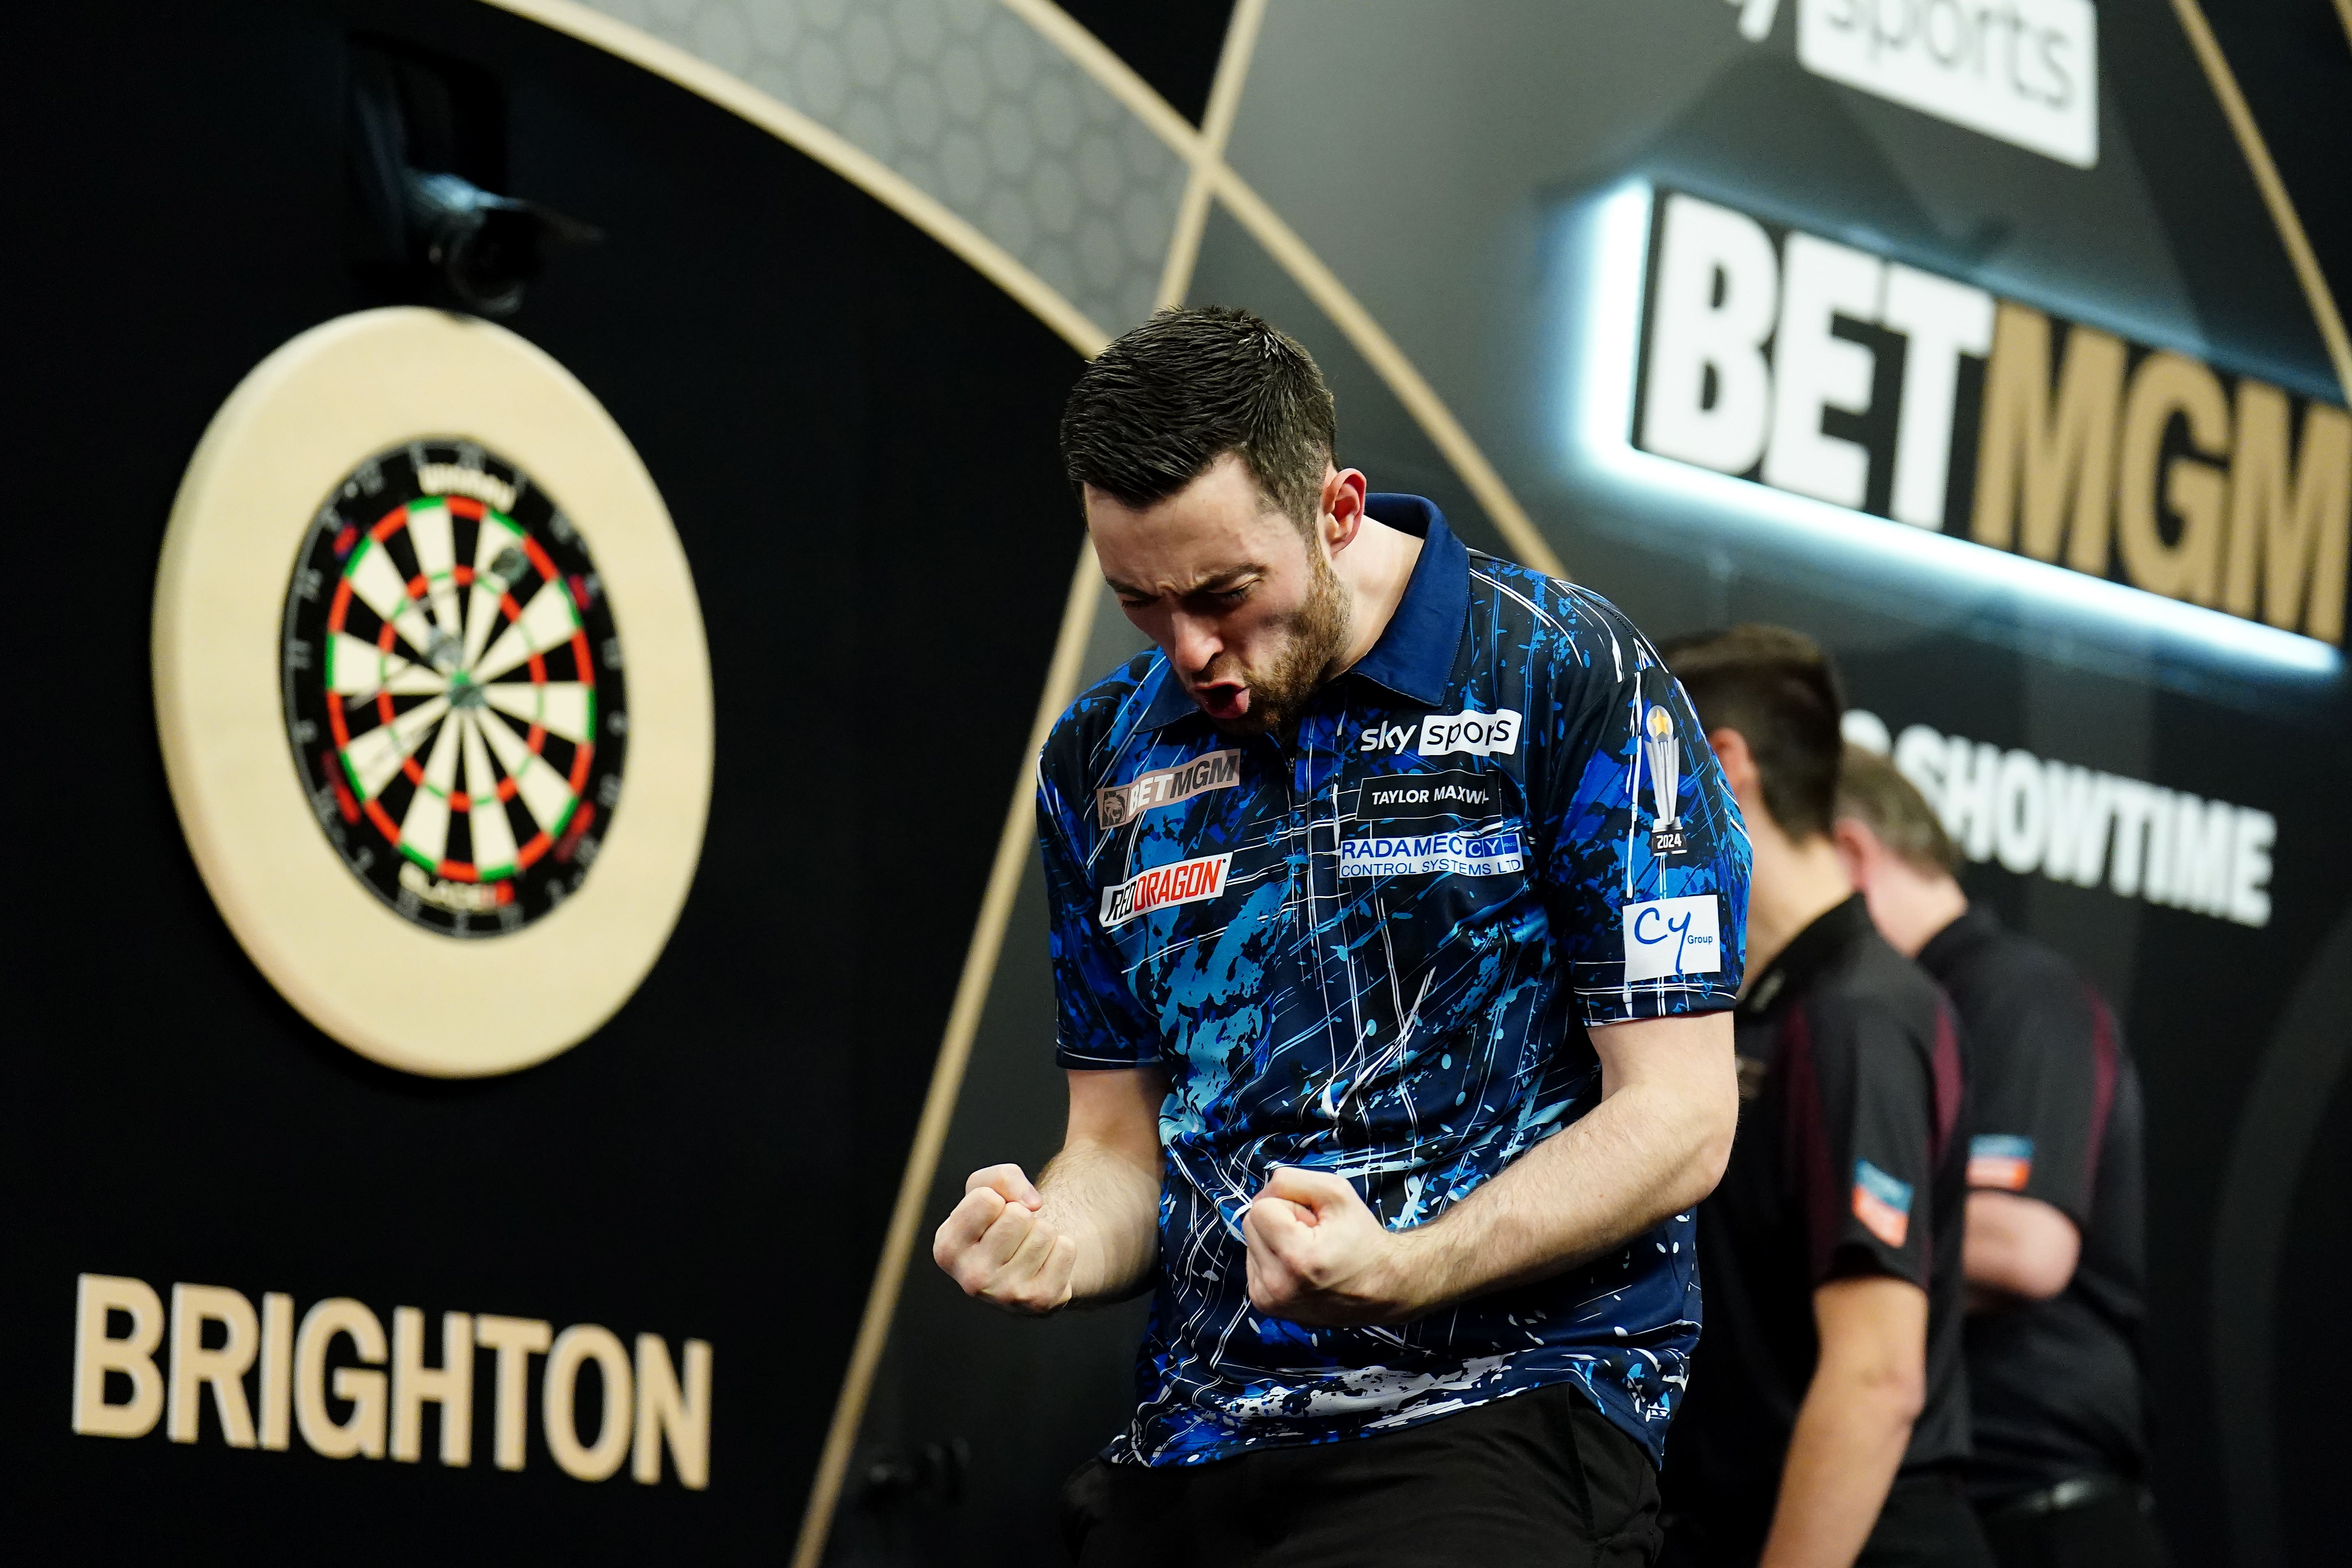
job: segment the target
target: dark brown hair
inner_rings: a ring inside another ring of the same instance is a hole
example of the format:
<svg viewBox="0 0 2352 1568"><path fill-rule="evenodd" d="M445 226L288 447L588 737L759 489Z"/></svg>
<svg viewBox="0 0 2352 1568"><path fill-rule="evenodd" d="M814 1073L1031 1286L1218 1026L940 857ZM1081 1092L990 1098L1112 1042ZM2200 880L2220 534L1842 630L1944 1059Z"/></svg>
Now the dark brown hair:
<svg viewBox="0 0 2352 1568"><path fill-rule="evenodd" d="M1091 485L1132 508L1144 508L1181 489L1224 454L1237 451L1266 499L1307 531L1318 517L1325 467L1332 458L1337 428L1333 400L1314 361L1297 343L1249 311L1221 307L1163 310L1112 342L1086 368L1068 397L1059 431L1066 472L1074 488Z"/></svg>
<svg viewBox="0 0 2352 1568"><path fill-rule="evenodd" d="M1921 871L1956 874L1961 863L1959 852L1939 816L1916 786L1888 759L1851 742L1844 747L1836 792L1835 816L1861 822L1895 856Z"/></svg>
<svg viewBox="0 0 2352 1568"><path fill-rule="evenodd" d="M1730 729L1743 735L1759 770L1767 809L1784 832L1797 840L1830 831L1843 742L1839 726L1843 704L1838 675L1828 655L1810 638L1785 627L1745 625L1666 642L1661 650L1707 730Z"/></svg>

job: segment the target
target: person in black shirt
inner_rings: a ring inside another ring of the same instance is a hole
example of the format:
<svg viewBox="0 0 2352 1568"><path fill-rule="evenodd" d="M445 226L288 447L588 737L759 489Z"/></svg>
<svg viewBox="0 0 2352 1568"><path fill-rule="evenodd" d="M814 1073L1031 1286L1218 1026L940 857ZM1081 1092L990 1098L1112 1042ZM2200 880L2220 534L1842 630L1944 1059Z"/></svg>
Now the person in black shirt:
<svg viewBox="0 0 2352 1568"><path fill-rule="evenodd" d="M2147 1453L2139 1345L2143 1309L2142 1115L2138 1080L2105 1001L2056 953L1970 904L1953 876L1959 857L1931 806L1886 759L1851 747L1842 768L1835 838L1882 933L1938 979L1962 1017L1969 1038L1973 1129L1968 1169L1966 1270L1971 1301L1963 1342L1972 1396L1974 1450L1969 1482L2003 1568L2158 1565L2168 1560L2142 1491Z"/></svg>
<svg viewBox="0 0 2352 1568"><path fill-rule="evenodd" d="M1839 687L1826 655L1806 638L1777 627L1746 626L1664 647L1740 804L1753 851L1747 984L1735 1018L1743 1107L1727 1173L1698 1213L1698 1247L1706 1317L1684 1408L1669 1436L1663 1481L1669 1564L1681 1568L1757 1563L1781 1568L1903 1563L1990 1568L1990 1557L1958 1474L1969 1445L1961 1360L1964 1089L1958 1025L1935 984L1878 936L1830 837L1841 749Z"/></svg>

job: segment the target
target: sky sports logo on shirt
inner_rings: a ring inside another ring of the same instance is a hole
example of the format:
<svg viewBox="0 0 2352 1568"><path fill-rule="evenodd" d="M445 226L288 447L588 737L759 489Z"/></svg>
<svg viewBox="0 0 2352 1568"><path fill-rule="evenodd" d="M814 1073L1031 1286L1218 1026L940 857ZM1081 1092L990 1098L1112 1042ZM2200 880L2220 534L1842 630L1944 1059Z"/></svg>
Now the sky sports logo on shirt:
<svg viewBox="0 0 2352 1568"><path fill-rule="evenodd" d="M1890 1247L1902 1248L1907 1237L1908 1218L1915 1188L1891 1175L1864 1158L1855 1163L1852 1205L1853 1215L1872 1234Z"/></svg>
<svg viewBox="0 0 2352 1568"><path fill-rule="evenodd" d="M1484 834L1452 832L1402 836L1370 835L1341 841L1339 875L1342 879L1406 875L1448 874L1469 877L1518 873L1524 867L1523 839L1517 826Z"/></svg>
<svg viewBox="0 0 2352 1568"><path fill-rule="evenodd" d="M1196 858L1148 869L1120 884L1103 889L1098 921L1107 931L1160 909L1215 899L1223 891L1232 857L1229 853Z"/></svg>
<svg viewBox="0 0 2352 1568"><path fill-rule="evenodd" d="M1241 752L1235 748L1209 753L1180 764L1146 773L1124 784L1097 789L1098 824L1105 830L1116 828L1156 807L1179 804L1199 794L1234 787L1238 784Z"/></svg>
<svg viewBox="0 0 2352 1568"><path fill-rule="evenodd" d="M1454 714L1424 715L1417 731L1409 724L1373 723L1363 728L1359 748L1362 753L1402 752L1418 739L1417 752L1425 756L1465 754L1478 756L1515 754L1524 721L1519 710L1503 710L1491 714L1467 710Z"/></svg>
<svg viewBox="0 0 2352 1568"><path fill-rule="evenodd" d="M1967 1184L1973 1188L1990 1188L2021 1193L2030 1183L2035 1142L2028 1137L2011 1135L1979 1135L1971 1138L1967 1170Z"/></svg>
<svg viewBox="0 0 2352 1568"><path fill-rule="evenodd" d="M1716 896L1712 894L1653 900L1626 906L1622 911L1624 979L1627 984L1665 979L1679 975L1717 973L1723 968Z"/></svg>

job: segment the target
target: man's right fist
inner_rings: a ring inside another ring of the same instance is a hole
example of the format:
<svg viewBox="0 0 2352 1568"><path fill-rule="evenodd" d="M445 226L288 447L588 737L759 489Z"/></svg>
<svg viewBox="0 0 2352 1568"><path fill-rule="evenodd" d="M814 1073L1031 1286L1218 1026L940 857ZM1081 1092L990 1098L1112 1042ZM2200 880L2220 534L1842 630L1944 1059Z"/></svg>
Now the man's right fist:
<svg viewBox="0 0 2352 1568"><path fill-rule="evenodd" d="M1070 1301L1077 1242L1042 1215L1044 1199L1017 1165L1001 1164L974 1172L967 1180L965 1195L935 1233L934 1259L969 1294L1010 1311L1040 1315L1055 1311Z"/></svg>

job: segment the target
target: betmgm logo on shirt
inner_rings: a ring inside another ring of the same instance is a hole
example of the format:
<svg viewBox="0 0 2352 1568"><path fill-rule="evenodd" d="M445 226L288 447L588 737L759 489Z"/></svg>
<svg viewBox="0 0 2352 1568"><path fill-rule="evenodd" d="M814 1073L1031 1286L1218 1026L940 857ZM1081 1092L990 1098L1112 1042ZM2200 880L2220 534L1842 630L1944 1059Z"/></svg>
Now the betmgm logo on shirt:
<svg viewBox="0 0 2352 1568"><path fill-rule="evenodd" d="M1237 787L1240 778L1240 750L1227 749L1202 755L1182 763L1142 773L1125 784L1101 787L1097 793L1098 824L1106 830L1118 827L1160 806L1178 805L1203 793Z"/></svg>
<svg viewBox="0 0 2352 1568"><path fill-rule="evenodd" d="M1654 229L1633 441L1642 450L1924 531L1940 532L2334 644L2342 643L2352 513L2352 414L2243 375L2227 375L2183 353L2147 347L1899 262L1681 193L1662 192Z"/></svg>

